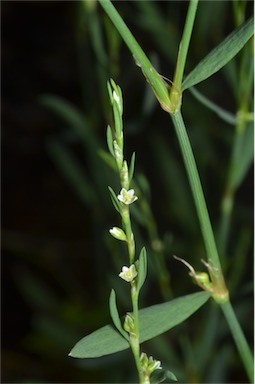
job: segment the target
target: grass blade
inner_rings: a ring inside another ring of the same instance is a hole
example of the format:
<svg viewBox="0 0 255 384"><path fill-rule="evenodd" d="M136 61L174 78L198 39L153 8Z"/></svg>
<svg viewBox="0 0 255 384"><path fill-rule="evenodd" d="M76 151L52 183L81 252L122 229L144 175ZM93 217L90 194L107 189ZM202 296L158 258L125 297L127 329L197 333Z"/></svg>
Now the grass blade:
<svg viewBox="0 0 255 384"><path fill-rule="evenodd" d="M221 43L215 48L195 67L191 73L187 76L182 85L182 91L189 88L194 85L199 83L206 79L218 71L228 63L243 47L246 43L252 36L254 32L254 19L252 16L247 22L236 29Z"/></svg>

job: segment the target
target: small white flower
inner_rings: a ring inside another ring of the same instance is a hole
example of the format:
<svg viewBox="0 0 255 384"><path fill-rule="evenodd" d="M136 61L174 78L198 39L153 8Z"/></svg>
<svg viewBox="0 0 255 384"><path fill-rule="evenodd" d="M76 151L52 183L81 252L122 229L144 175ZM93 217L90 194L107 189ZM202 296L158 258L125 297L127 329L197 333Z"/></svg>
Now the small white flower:
<svg viewBox="0 0 255 384"><path fill-rule="evenodd" d="M126 241L127 239L126 240L126 235L124 231L120 228L116 227L114 227L109 230L109 231L111 235L115 238L119 240Z"/></svg>
<svg viewBox="0 0 255 384"><path fill-rule="evenodd" d="M122 188L119 195L117 196L118 200L127 205L131 204L132 203L138 199L137 195L136 197L134 189L131 189L127 191L125 188Z"/></svg>
<svg viewBox="0 0 255 384"><path fill-rule="evenodd" d="M134 264L133 264L129 267L124 266L122 267L122 271L123 272L119 273L119 277L120 277L124 280L128 282L130 282L134 280L134 279L137 275L137 271Z"/></svg>

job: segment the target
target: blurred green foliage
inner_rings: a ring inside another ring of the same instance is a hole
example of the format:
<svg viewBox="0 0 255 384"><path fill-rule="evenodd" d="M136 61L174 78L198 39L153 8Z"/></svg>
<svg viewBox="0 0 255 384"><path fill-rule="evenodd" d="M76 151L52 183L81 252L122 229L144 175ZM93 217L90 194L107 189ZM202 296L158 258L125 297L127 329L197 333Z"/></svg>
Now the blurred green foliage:
<svg viewBox="0 0 255 384"><path fill-rule="evenodd" d="M5 169L3 176L5 183L2 245L3 249L3 329L2 382L34 383L39 382L131 382L135 380L135 368L126 361L132 361L130 351L94 360L75 360L67 356L74 343L87 334L109 322L108 298L112 287L118 291L119 308L123 315L129 306L128 291L124 291L116 276L126 259L124 248L108 235L108 229L117 223L118 218L112 206L107 186L118 188L117 179L105 160L107 122L111 121L111 110L105 82L111 77L120 84L124 95L124 125L127 159L136 151L135 183L141 197L133 212L138 250L145 243L149 259L149 276L143 292L141 306L147 306L196 291L189 278L186 269L172 258L173 253L184 258L197 269L203 268L199 260L205 256L197 219L176 138L168 117L158 106L140 71L113 26L97 3L89 1L84 3L76 2L3 2L3 73L7 75L3 85L3 148ZM221 204L226 188L232 149L236 140L235 127L222 120L186 91L183 109L214 228L218 234L226 278L236 312L250 344L253 336L252 305L253 196L252 153L252 124L245 126L246 132L235 154L237 162L245 158L245 173L236 182L232 195L235 204L228 224L222 217ZM210 302L186 322L166 334L146 343L143 350L154 355L177 376L180 382L210 383L243 382L247 380L226 324L214 303ZM116 2L116 7L159 72L171 80L188 2L135 1L131 2ZM200 1L187 64L188 72L218 43L252 13L251 2ZM253 104L246 74L253 56L250 41L243 51L221 71L197 88L207 98L234 115L244 99L250 113ZM24 22L16 22L20 14L24 14ZM24 24L24 29L19 38L16 33Z"/></svg>

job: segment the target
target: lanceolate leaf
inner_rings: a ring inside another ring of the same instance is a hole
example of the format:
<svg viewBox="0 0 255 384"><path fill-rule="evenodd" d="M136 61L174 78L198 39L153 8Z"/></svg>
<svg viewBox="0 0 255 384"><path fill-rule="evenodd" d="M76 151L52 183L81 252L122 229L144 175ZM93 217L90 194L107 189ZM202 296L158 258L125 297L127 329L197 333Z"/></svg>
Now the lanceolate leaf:
<svg viewBox="0 0 255 384"><path fill-rule="evenodd" d="M146 341L165 332L186 320L191 315L195 312L209 299L210 295L208 292L199 292L175 299L171 301L146 308L139 311L140 337L140 342ZM99 357L121 351L129 348L129 344L112 325L107 325L80 340L71 351L69 356L79 358L92 358Z"/></svg>
<svg viewBox="0 0 255 384"><path fill-rule="evenodd" d="M247 22L235 30L221 43L208 54L193 70L186 78L183 83L182 87L182 91L189 88L194 85L199 83L206 79L218 71L224 66L239 52L254 33L254 19L252 16Z"/></svg>
<svg viewBox="0 0 255 384"><path fill-rule="evenodd" d="M86 128L84 118L82 114L76 107L66 100L58 96L44 94L46 95L41 96L40 99L41 104L42 104L47 107L54 111L57 115L67 122L71 126L81 129L83 129L85 135L88 131Z"/></svg>
<svg viewBox="0 0 255 384"><path fill-rule="evenodd" d="M140 253L138 267L138 275L137 288L139 292L146 278L147 270L147 255L145 247L143 247Z"/></svg>
<svg viewBox="0 0 255 384"><path fill-rule="evenodd" d="M114 290L112 289L110 296L109 302L110 312L113 322L116 327L122 335L124 338L128 340L128 335L126 331L123 328L120 320L116 302L116 295Z"/></svg>
<svg viewBox="0 0 255 384"><path fill-rule="evenodd" d="M198 101L199 101L209 109L213 111L223 120L228 123L232 125L236 125L236 116L231 113L225 110L210 100L206 97L194 87L191 87L189 90Z"/></svg>
<svg viewBox="0 0 255 384"><path fill-rule="evenodd" d="M109 185L108 188L110 192L112 201L112 202L116 210L117 210L120 214L121 210L120 204L113 190Z"/></svg>
<svg viewBox="0 0 255 384"><path fill-rule="evenodd" d="M130 183L133 177L134 172L135 160L135 152L133 152L131 159L131 160L128 173L129 173L129 181Z"/></svg>
<svg viewBox="0 0 255 384"><path fill-rule="evenodd" d="M246 175L252 163L254 156L254 136L253 123L247 124L245 132L239 133L237 138L238 142L238 156L236 161L234 170L233 175L233 184L235 189L239 187Z"/></svg>
<svg viewBox="0 0 255 384"><path fill-rule="evenodd" d="M117 172L117 167L116 162L113 156L108 152L107 152L101 148L97 150L98 154L104 162L116 172Z"/></svg>
<svg viewBox="0 0 255 384"><path fill-rule="evenodd" d="M107 138L107 142L108 148L110 152L112 155L113 157L114 155L113 140L112 131L110 126L108 124L106 134Z"/></svg>

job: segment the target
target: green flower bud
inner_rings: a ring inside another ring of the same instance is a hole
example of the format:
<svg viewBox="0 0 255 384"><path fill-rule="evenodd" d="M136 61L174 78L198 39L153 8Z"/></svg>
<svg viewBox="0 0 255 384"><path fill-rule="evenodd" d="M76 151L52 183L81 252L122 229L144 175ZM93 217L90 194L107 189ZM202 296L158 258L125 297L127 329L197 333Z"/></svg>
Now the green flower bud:
<svg viewBox="0 0 255 384"><path fill-rule="evenodd" d="M109 230L109 231L112 236L117 239L122 241L126 241L127 240L125 232L120 228L116 227L114 227Z"/></svg>
<svg viewBox="0 0 255 384"><path fill-rule="evenodd" d="M129 187L129 178L127 162L125 161L124 160L123 164L120 174L121 179L122 183L122 184L127 191Z"/></svg>
<svg viewBox="0 0 255 384"><path fill-rule="evenodd" d="M127 313L123 326L124 330L128 332L130 334L135 334L135 330L134 319L131 313Z"/></svg>
<svg viewBox="0 0 255 384"><path fill-rule="evenodd" d="M144 373L146 375L149 377L154 371L158 369L162 369L161 364L161 362L153 359L152 355L148 358L146 354L143 352L140 357L141 366Z"/></svg>

